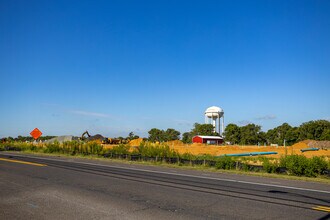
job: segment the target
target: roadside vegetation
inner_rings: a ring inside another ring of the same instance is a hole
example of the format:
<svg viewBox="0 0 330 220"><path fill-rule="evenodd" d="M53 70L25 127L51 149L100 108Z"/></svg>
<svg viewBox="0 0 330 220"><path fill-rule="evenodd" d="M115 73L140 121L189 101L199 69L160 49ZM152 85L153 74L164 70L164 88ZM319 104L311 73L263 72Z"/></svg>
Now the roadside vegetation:
<svg viewBox="0 0 330 220"><path fill-rule="evenodd" d="M61 144L57 142L46 144L38 144L19 142L0 143L0 151L15 151L64 154L69 155L82 155L84 156L93 155L101 157L127 160L134 161L146 161L160 163L176 164L180 166L190 166L213 167L217 169L228 170L237 170L290 175L297 176L316 177L323 176L329 178L330 163L327 157L317 157L307 158L302 155L287 155L278 159L263 157L230 157L226 156L218 157L210 155L201 155L197 156L189 153L181 154L164 144L160 143L143 142L137 147L131 147L128 145L121 144L110 149L106 149L100 144L93 142L72 141L70 142L65 142Z"/></svg>

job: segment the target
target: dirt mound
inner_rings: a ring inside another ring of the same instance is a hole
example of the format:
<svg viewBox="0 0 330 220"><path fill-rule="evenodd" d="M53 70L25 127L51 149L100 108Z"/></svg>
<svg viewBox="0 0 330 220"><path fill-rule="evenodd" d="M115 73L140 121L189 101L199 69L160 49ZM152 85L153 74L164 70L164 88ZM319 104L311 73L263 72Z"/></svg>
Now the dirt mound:
<svg viewBox="0 0 330 220"><path fill-rule="evenodd" d="M292 147L295 149L310 148L314 147L312 148L329 149L330 149L330 141L321 141L309 140L305 140L300 142L299 142L295 144Z"/></svg>
<svg viewBox="0 0 330 220"><path fill-rule="evenodd" d="M292 146L293 149L298 149L309 148L308 143L309 142L304 141L300 141L302 142L299 142L293 145Z"/></svg>
<svg viewBox="0 0 330 220"><path fill-rule="evenodd" d="M143 138L139 138L137 139L131 140L129 143L130 146L139 146L143 140Z"/></svg>
<svg viewBox="0 0 330 220"><path fill-rule="evenodd" d="M97 141L101 141L105 138L101 135L99 134L96 134L96 135L88 137L87 140L90 141L94 141L99 140Z"/></svg>
<svg viewBox="0 0 330 220"><path fill-rule="evenodd" d="M330 149L330 141L318 141L312 140L310 141L306 144L310 147L325 149Z"/></svg>

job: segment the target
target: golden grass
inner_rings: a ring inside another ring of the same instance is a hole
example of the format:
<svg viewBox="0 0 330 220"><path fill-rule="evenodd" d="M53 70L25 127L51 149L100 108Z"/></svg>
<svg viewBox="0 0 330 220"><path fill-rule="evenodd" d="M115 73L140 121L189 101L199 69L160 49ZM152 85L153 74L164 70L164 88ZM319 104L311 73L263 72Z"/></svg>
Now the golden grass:
<svg viewBox="0 0 330 220"><path fill-rule="evenodd" d="M318 151L308 151L303 153L299 150L306 148L309 148L308 141L303 141L287 147L279 146L280 147L268 146L247 146L229 145L225 146L209 145L195 143L193 144L185 144L178 140L172 141L164 143L172 149L176 150L181 154L186 153L190 153L194 155L200 155L207 154L216 156L226 154L246 153L253 152L267 152L269 151L276 152L279 154L266 156L266 157L279 158L285 154L290 155L294 154L297 155L304 155L308 158L315 156L325 156L330 158L330 150L325 149L321 149ZM143 141L141 137L140 139L133 140L128 144L132 147L134 146L138 146ZM111 148L117 145L104 145L105 148Z"/></svg>

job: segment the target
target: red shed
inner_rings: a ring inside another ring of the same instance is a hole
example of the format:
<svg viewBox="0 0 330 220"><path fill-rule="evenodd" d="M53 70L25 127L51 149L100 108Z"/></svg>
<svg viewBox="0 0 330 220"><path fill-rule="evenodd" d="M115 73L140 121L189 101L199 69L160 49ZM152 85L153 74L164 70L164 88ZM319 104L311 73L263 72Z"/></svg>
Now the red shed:
<svg viewBox="0 0 330 220"><path fill-rule="evenodd" d="M192 138L192 142L195 143L203 143L208 144L219 145L223 143L223 138L218 136L203 136L197 135Z"/></svg>

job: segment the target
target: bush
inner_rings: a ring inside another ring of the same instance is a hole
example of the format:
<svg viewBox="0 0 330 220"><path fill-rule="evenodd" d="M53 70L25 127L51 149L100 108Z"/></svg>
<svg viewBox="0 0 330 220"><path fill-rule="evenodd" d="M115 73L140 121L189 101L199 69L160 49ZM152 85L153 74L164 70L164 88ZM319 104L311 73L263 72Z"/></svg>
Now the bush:
<svg viewBox="0 0 330 220"><path fill-rule="evenodd" d="M197 157L194 155L190 153L185 153L180 155L180 159L189 160L195 160Z"/></svg>
<svg viewBox="0 0 330 220"><path fill-rule="evenodd" d="M315 176L319 175L323 174L326 169L327 171L327 164L326 160L322 157L314 157L308 160L308 165L305 171L305 175L311 177L317 177Z"/></svg>
<svg viewBox="0 0 330 220"><path fill-rule="evenodd" d="M235 161L231 158L233 157L224 156L217 159L216 165L215 165L217 169L228 169L226 170L233 169L235 166Z"/></svg>
<svg viewBox="0 0 330 220"><path fill-rule="evenodd" d="M216 160L217 158L218 157L208 154L203 154L205 155L201 155L197 156L197 159L200 160Z"/></svg>
<svg viewBox="0 0 330 220"><path fill-rule="evenodd" d="M268 173L275 173L277 171L278 167L279 167L277 163L275 163L269 162L271 161L267 158L263 158L263 170Z"/></svg>
<svg viewBox="0 0 330 220"><path fill-rule="evenodd" d="M315 176L323 174L326 169L327 171L327 165L328 167L326 160L322 157L314 157L310 159L309 159L302 155L289 155L291 156L282 157L280 160L280 166L287 168L287 170L290 174L300 176L317 177Z"/></svg>
<svg viewBox="0 0 330 220"><path fill-rule="evenodd" d="M103 149L103 146L95 142L90 142L86 143L75 141L65 142L61 144L60 143L55 141L54 143L45 144L43 149L44 153L58 153L69 154L74 155L79 153L81 154L88 155L92 154L93 155L100 155Z"/></svg>
<svg viewBox="0 0 330 220"><path fill-rule="evenodd" d="M52 143L45 144L44 149L43 148L44 153L60 153L61 151L61 150L59 142L55 141L56 142Z"/></svg>
<svg viewBox="0 0 330 220"><path fill-rule="evenodd" d="M162 158L167 157L167 158L174 157L178 157L178 152L172 149L167 145L163 144L157 144L146 142L142 142L138 148L136 153L140 154L141 156L148 157L158 157Z"/></svg>
<svg viewBox="0 0 330 220"><path fill-rule="evenodd" d="M121 144L117 146L114 146L111 150L110 148L109 153L121 155L125 155L129 154L129 152L130 146L128 145Z"/></svg>
<svg viewBox="0 0 330 220"><path fill-rule="evenodd" d="M0 150L13 151L39 151L40 147L31 143L19 142L11 142L9 143L1 143L0 148Z"/></svg>
<svg viewBox="0 0 330 220"><path fill-rule="evenodd" d="M301 176L305 174L305 171L308 165L308 160L305 156L301 155L289 155L291 156L282 157L280 160L280 164L282 167L286 167L289 174L294 175Z"/></svg>
<svg viewBox="0 0 330 220"><path fill-rule="evenodd" d="M87 154L98 155L100 155L101 151L102 153L103 147L103 146L97 143L92 141L93 142L90 142L86 143L87 147L88 151L87 149Z"/></svg>

